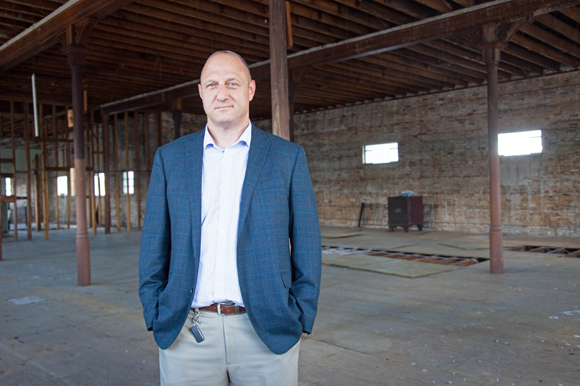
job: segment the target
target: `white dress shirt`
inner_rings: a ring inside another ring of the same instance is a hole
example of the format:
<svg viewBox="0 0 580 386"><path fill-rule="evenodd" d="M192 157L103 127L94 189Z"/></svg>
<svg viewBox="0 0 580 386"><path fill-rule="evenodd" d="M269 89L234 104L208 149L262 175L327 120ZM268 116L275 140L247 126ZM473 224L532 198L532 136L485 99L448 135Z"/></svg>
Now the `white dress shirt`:
<svg viewBox="0 0 580 386"><path fill-rule="evenodd" d="M236 143L224 149L216 145L206 126L203 147L202 187L201 210L201 236L200 261L197 282L192 307L197 308L225 301L232 301L236 304L244 306L238 281L237 262L237 240L238 224L241 196L246 169L251 138L251 121Z"/></svg>

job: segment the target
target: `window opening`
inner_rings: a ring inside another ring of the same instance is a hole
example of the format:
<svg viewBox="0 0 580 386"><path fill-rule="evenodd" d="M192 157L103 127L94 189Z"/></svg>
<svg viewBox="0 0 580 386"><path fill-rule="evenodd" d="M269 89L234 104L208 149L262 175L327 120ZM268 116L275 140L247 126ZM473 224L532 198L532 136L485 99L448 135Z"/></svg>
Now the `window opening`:
<svg viewBox="0 0 580 386"><path fill-rule="evenodd" d="M105 174L106 173L103 172L99 173L95 173L94 178L94 184L95 196L105 196Z"/></svg>
<svg viewBox="0 0 580 386"><path fill-rule="evenodd" d="M526 155L542 153L542 135L541 130L536 130L530 131L498 134L498 152L500 156L511 156Z"/></svg>
<svg viewBox="0 0 580 386"><path fill-rule="evenodd" d="M396 142L394 143L388 143L369 145L365 145L363 148L363 164L378 164L398 162L399 158L398 153L398 143Z"/></svg>
<svg viewBox="0 0 580 386"><path fill-rule="evenodd" d="M58 176L57 179L57 194L60 196L67 196L67 189L68 177L66 176Z"/></svg>
<svg viewBox="0 0 580 386"><path fill-rule="evenodd" d="M7 196L11 196L13 195L12 186L12 178L5 178L5 195Z"/></svg>
<svg viewBox="0 0 580 386"><path fill-rule="evenodd" d="M134 172L132 171L124 172L123 173L123 194L134 194Z"/></svg>

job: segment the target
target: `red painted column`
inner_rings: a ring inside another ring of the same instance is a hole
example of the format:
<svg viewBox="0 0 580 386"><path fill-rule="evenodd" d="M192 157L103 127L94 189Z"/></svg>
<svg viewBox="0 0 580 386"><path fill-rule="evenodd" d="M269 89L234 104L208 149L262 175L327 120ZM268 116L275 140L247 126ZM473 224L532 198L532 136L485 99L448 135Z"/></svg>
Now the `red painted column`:
<svg viewBox="0 0 580 386"><path fill-rule="evenodd" d="M501 274L504 272L503 263L503 238L501 216L501 194L500 171L500 161L498 151L498 66L500 60L501 50L501 44L496 44L483 50L484 57L487 67L488 116L489 158L490 182L490 265L492 274Z"/></svg>
<svg viewBox="0 0 580 386"><path fill-rule="evenodd" d="M77 234L76 238L77 260L78 286L91 285L90 258L89 237L87 223L87 216L85 178L85 148L84 125L83 118L84 116L82 76L82 69L86 61L86 48L78 45L67 45L62 49L67 55L67 60L72 72L72 97L74 116L74 163L76 179L76 212Z"/></svg>

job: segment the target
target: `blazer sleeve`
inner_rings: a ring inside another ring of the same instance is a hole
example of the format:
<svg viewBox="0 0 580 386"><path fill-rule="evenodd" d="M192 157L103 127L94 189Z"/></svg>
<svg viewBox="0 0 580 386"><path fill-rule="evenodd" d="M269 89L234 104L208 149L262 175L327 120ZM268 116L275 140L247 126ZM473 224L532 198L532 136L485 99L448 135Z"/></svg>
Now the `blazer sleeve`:
<svg viewBox="0 0 580 386"><path fill-rule="evenodd" d="M155 155L147 198L141 245L139 265L139 294L143 307L144 317L147 329L151 331L158 314L158 301L159 295L167 285L169 265L171 251L170 220L166 189L167 183L160 150Z"/></svg>
<svg viewBox="0 0 580 386"><path fill-rule="evenodd" d="M304 150L300 147L293 170L290 189L290 216L289 231L291 247L292 279L291 294L296 300L301 312L300 321L305 332L311 333L317 311L321 277L321 239L319 221L316 201Z"/></svg>

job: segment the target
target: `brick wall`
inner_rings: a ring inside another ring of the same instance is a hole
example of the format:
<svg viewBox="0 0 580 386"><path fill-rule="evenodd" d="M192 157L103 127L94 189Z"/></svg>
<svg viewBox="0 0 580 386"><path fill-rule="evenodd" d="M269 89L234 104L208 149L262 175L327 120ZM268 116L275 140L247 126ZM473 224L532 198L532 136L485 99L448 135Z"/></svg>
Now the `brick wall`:
<svg viewBox="0 0 580 386"><path fill-rule="evenodd" d="M433 209L431 226L441 230L487 232L489 228L489 196L486 86L476 88L296 115L296 141L305 148L316 194L322 224L356 226L361 203L387 203L387 198L408 189L423 196L424 204ZM514 234L580 236L580 127L580 73L570 73L501 84L499 88L500 100L499 120L500 132L542 129L543 154L501 158L502 190L502 219L504 232ZM399 142L399 162L385 165L362 165L362 145L383 142ZM262 121L255 123L269 131L270 122Z"/></svg>

